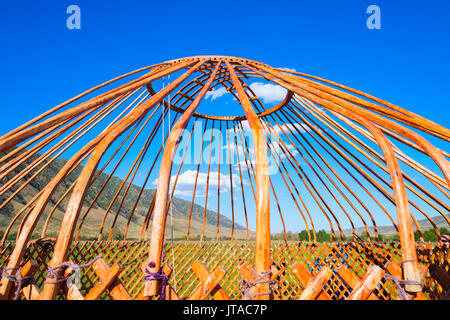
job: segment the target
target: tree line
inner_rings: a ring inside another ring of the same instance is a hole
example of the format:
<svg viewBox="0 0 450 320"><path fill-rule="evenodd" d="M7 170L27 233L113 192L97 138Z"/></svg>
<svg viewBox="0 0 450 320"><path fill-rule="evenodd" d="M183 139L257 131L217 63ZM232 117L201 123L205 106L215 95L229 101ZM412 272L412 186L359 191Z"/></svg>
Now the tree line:
<svg viewBox="0 0 450 320"><path fill-rule="evenodd" d="M307 230L303 230L302 232L296 233L290 231L286 233L286 239L289 241L295 241L308 242L310 241ZM425 242L438 242L438 236L434 229L427 229L422 231L422 235ZM321 231L316 232L316 238L317 242L333 242L332 236L330 233L324 230L319 230ZM379 234L379 241L386 242L398 242L400 241L398 233L390 236L388 236ZM275 241L281 241L285 239L284 233L276 233L271 235L271 239ZM439 229L440 234L450 234L450 230L444 227ZM352 235L348 236L344 236L344 241L349 242L354 241L354 237ZM362 241L367 241L368 237L366 233L364 233L358 236ZM420 236L419 231L415 231L414 236L416 241L420 241ZM336 241L341 241L340 236L336 236ZM313 240L313 236L311 232L311 240Z"/></svg>

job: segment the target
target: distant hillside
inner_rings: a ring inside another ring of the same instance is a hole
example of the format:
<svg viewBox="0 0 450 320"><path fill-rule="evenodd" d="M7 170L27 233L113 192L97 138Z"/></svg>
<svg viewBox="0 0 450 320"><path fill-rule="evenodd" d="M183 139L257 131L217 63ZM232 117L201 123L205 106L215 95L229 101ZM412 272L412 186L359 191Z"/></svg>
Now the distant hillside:
<svg viewBox="0 0 450 320"><path fill-rule="evenodd" d="M63 159L55 159L44 171L27 186L4 208L0 212L0 236L13 216L35 195L47 185L50 180L54 177L67 160ZM95 203L89 214L82 231L83 238L96 238L104 215L110 203L120 186L123 180L117 177L113 176ZM171 231L171 221L173 221L174 237L180 238L186 235L189 213L191 202L174 197L171 211L173 214L172 219L168 218L166 232ZM138 238L149 206L155 192L155 189L144 189L129 227L129 238ZM115 237L119 239L142 188L136 185L131 185L120 211L116 224L118 232ZM60 184L46 209L45 216L49 213L60 197L72 184L79 175L84 166L79 166ZM70 195L61 202L55 212L48 229L47 235L56 236ZM100 190L105 181L110 177L102 172L87 193L81 217ZM200 235L203 222L204 210L202 206L194 204L192 213L191 236ZM216 238L217 212L207 210L206 214L205 237ZM104 234L109 232L109 228L119 207L122 196L127 188L127 183L117 198L109 212L105 227ZM231 233L232 221L223 215L219 215L220 236L230 237ZM34 160L39 157L36 155L19 166L4 179L0 181L0 187L21 171ZM246 237L246 232L243 226L235 224L235 239L242 239ZM0 197L0 204L17 189L13 189ZM45 218L41 218L37 228L36 234L40 233ZM23 180L30 178L34 171ZM18 226L12 230L13 234Z"/></svg>
<svg viewBox="0 0 450 320"><path fill-rule="evenodd" d="M393 226L377 226L378 232L385 236L391 236L397 233ZM438 228L444 227L449 229L449 226L444 217L440 216L436 216L432 218ZM434 228L433 227L430 222L426 219L417 220L423 232L426 229ZM344 229L343 232L345 236L352 236L352 229ZM360 227L356 229L357 233L361 235L366 232L364 227ZM373 227L369 227L369 232L373 235ZM414 230L417 229L413 223ZM450 218L450 213L446 216Z"/></svg>

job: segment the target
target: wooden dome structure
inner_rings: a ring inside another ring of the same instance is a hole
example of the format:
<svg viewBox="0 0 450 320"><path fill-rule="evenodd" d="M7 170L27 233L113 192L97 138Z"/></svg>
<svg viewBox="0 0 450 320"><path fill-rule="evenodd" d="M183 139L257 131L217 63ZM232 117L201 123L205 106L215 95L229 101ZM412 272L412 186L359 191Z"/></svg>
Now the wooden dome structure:
<svg viewBox="0 0 450 320"><path fill-rule="evenodd" d="M222 56L198 56L163 62L131 72L97 86L55 107L0 137L0 214L3 218L0 266L5 267L0 289L2 299L95 299L110 296L115 299L148 299L152 297L203 299L277 298L282 299L445 299L450 288L448 245L439 228L449 224L450 154L443 149L450 141L450 130L393 104L352 88L327 80L287 69L277 68L252 60ZM186 217L185 232L175 241L167 219L180 218L171 214L185 164L192 167L193 188L184 189L183 196L191 202L183 211ZM235 115L225 106L201 110L200 104L215 104L213 94L228 95L244 111ZM89 262L80 285L71 287L66 284L69 271ZM284 92L281 101L266 103L257 84ZM390 224L400 242L384 242L381 225ZM290 229L301 230L306 237L302 242L287 241ZM424 241L424 224L436 234L438 241L430 244ZM282 241L271 241L271 221L281 228ZM212 161L217 132L225 154ZM331 242L318 242L318 232L323 227L331 237ZM190 154L189 144L194 142L197 128L200 133L199 149ZM199 201L198 190L200 183L204 189ZM397 287L386 274L400 281ZM181 149L180 162L173 161ZM197 206L200 201L203 205L202 213ZM156 190L150 192L152 181Z"/></svg>

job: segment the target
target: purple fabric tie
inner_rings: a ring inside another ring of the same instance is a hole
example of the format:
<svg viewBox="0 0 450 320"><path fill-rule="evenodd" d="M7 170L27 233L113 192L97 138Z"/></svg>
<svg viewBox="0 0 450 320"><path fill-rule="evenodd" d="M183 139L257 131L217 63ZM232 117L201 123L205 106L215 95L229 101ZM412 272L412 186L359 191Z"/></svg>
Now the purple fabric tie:
<svg viewBox="0 0 450 320"><path fill-rule="evenodd" d="M408 285L418 285L422 286L424 285L420 282L409 280L400 280L395 277L391 275L386 273L384 276L384 279L393 281L395 283L399 296L401 300L411 300L410 296L408 294L403 287L403 286Z"/></svg>
<svg viewBox="0 0 450 320"><path fill-rule="evenodd" d="M166 287L168 283L168 278L165 274L162 268L157 272L151 272L147 267L145 271L146 275L144 278L144 281L155 281L161 280L162 282L161 291L159 300L165 300L165 295ZM155 263L154 262L150 262L148 266L149 268L153 268L155 267Z"/></svg>
<svg viewBox="0 0 450 320"><path fill-rule="evenodd" d="M57 279L54 281L47 280L43 282L49 284L54 284L67 281L68 279L72 277L72 275L65 277L67 276L62 276L59 272L66 269L67 268L78 269L82 269L87 268L94 264L97 261L103 257L100 255L95 258L86 264L82 265L79 265L75 263L65 262L53 268L49 266L48 269L46 279L55 278Z"/></svg>
<svg viewBox="0 0 450 320"><path fill-rule="evenodd" d="M271 295L276 284L276 282L266 278L272 274L272 272L270 271L263 272L262 274L258 274L255 270L255 280L250 282L247 282L243 291L242 291L248 300L255 300L256 297L264 295ZM263 283L268 283L270 292L256 293L252 296L250 293L250 289L258 284L262 284Z"/></svg>
<svg viewBox="0 0 450 320"><path fill-rule="evenodd" d="M20 296L20 292L22 288L30 284L37 284L33 275L22 277L21 272L22 267L23 268L24 264L23 264L18 267L14 268L4 268L3 272L0 275L0 280L4 277L16 283L17 284L17 288L15 292L14 299L14 300L18 300ZM15 274L9 273L11 271L16 271Z"/></svg>

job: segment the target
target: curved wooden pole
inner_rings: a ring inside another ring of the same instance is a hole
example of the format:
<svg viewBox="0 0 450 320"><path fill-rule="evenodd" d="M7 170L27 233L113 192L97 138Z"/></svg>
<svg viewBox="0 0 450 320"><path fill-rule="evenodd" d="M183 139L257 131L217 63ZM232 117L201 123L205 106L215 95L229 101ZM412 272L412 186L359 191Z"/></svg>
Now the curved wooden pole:
<svg viewBox="0 0 450 320"><path fill-rule="evenodd" d="M335 132L341 137L341 133L335 131L337 127L344 135L348 137L373 155L379 160L384 162L384 158L371 148L369 146L352 136L351 133L315 106L309 103L306 108L314 117L323 123L334 132ZM450 211L450 207L437 198L434 194L426 189L405 173L403 173L403 178L431 199L437 204L441 206L447 210L447 212ZM361 133L372 142L376 143L375 139L365 130L348 119L334 112L331 112L337 117L352 128ZM416 191L411 185L406 184L406 187L412 192L432 207L443 216L450 225L450 219L446 216L442 210L429 200ZM391 145L396 153L397 158L410 166L412 165L404 160L405 154L398 149L395 145ZM374 159L371 159L372 162L386 172L386 168ZM443 186L447 187L446 181L442 179ZM414 167L415 170L421 173L425 173L419 169ZM310 118L303 112L302 112L305 117ZM431 181L428 176L427 178L434 184L435 181ZM335 128L329 125L331 124L336 127ZM365 156L370 159L369 155ZM305 103L301 106L305 107ZM362 150L361 154L365 154ZM357 150L358 147L354 146ZM422 210L421 212L426 215ZM321 117L318 117L319 113Z"/></svg>
<svg viewBox="0 0 450 320"><path fill-rule="evenodd" d="M78 128L65 137L48 150L40 155L38 155L39 149L32 152L30 152L30 156L39 156L38 158L30 163L16 175L0 188L0 195L27 176L27 180L18 187L0 207L0 209L15 196L47 167L57 159L62 154L74 144L78 141L108 116L112 112L118 108L123 103L133 94L139 89L117 98L109 104L102 108L102 110L96 114ZM94 111L95 110L91 110L80 117L82 118ZM44 148L48 143L45 143L41 146ZM29 157L25 156L22 158L26 159ZM37 167L39 169L33 172ZM70 123L69 127L73 125Z"/></svg>
<svg viewBox="0 0 450 320"><path fill-rule="evenodd" d="M37 117L27 122L6 134L0 137L0 142L11 136L23 130L48 116L53 113L83 97L97 90L117 81L140 72L153 68L158 68L164 65L165 63L156 64L138 69L107 81L88 90L62 103L45 112ZM142 79L149 76L155 71L159 70L161 69L153 69L147 74L142 76L136 80Z"/></svg>
<svg viewBox="0 0 450 320"><path fill-rule="evenodd" d="M78 229L75 236L75 241L78 241L79 236L82 228L90 211L94 205L113 176L119 166L120 165L132 146L138 134L137 133L134 139L130 142L124 152L108 175L108 176L98 191L96 195L82 216L78 225ZM100 172L104 172L103 171L115 157L126 142L132 135L139 126L141 122L140 121L135 124L133 128L128 134L111 157L104 165ZM95 176L90 183L91 186L97 179L99 175Z"/></svg>
<svg viewBox="0 0 450 320"><path fill-rule="evenodd" d="M17 132L17 133L8 137L4 140L0 140L0 152L4 151L36 134L37 134L57 124L73 118L85 111L99 106L134 89L144 86L149 83L162 77L166 74L174 72L190 66L194 63L193 61L187 62L174 65L162 70L155 70L151 75L146 77L141 80L131 84L128 84L120 88L115 89L108 93L99 96L70 109L54 116L25 130Z"/></svg>
<svg viewBox="0 0 450 320"><path fill-rule="evenodd" d="M365 228L369 240L370 236L369 230L364 218L359 211L345 194L328 175L318 163L302 142L300 141L288 125L287 129L293 136L295 140L299 143L301 148L306 152L313 161L321 170L342 196L352 208L361 220ZM284 116L289 124L291 124L294 129L302 139L313 151L322 161L325 165L334 175L345 188L358 200L360 200L354 194L352 190L332 167L320 154L314 147L303 135L300 131L294 124L293 119L291 120L286 113L282 110L281 112ZM375 235L377 239L377 231L376 226L373 220L374 224ZM282 118L278 114L277 116L280 120L284 122ZM364 207L364 204L361 200L360 204ZM367 211L370 216L370 212L368 209ZM308 134L311 134L308 130ZM294 145L296 148L298 147Z"/></svg>
<svg viewBox="0 0 450 320"><path fill-rule="evenodd" d="M364 277L355 287L350 295L346 300L365 300L369 298L369 297L376 288L379 283L382 279L386 271L375 265L369 268Z"/></svg>
<svg viewBox="0 0 450 320"><path fill-rule="evenodd" d="M235 125L233 122L233 128L234 134L232 135L232 139L234 142L234 144L236 156L238 166L239 176L240 187L243 205L244 217L245 217L246 233L247 236L246 239L248 245L250 239L249 236L249 230L248 219L247 208L245 199L245 195L243 181L241 164L241 160L240 160L238 147L237 138L235 130ZM254 198L256 202L256 194Z"/></svg>
<svg viewBox="0 0 450 320"><path fill-rule="evenodd" d="M302 158L305 163L309 166L312 171L325 188L341 209L347 217L352 228L353 234L356 232L355 226L353 221L347 211L337 198L332 191L328 186L328 185L322 178L306 158L301 150L298 149L296 142L292 141L288 134L286 134L285 130L275 121L276 125L280 128L281 132L286 136L289 141L295 148ZM274 129L272 125L271 124L269 130L271 133ZM288 125L286 127L292 135L292 132ZM286 147L283 141L285 150L292 154ZM325 176L329 178L329 176L325 173L327 172L323 172ZM316 163L316 164L320 170L321 166ZM279 134L277 139L281 140ZM328 207L325 201L322 202ZM301 145L300 141L294 136ZM304 149L306 153L308 149ZM336 189L340 189L335 185ZM332 213L332 209L328 210ZM329 179L332 183L334 182L330 179ZM341 239L344 241L342 236ZM363 221L363 222L365 226L365 222ZM315 161L313 157L313 161ZM370 240L370 235L369 238Z"/></svg>
<svg viewBox="0 0 450 320"><path fill-rule="evenodd" d="M301 216L305 225L308 236L309 241L311 242L311 238L309 225L301 208L296 199L292 190L287 181L279 163L280 163L284 166L279 155L271 149L273 148L271 139L269 137L268 144L268 149L271 156L275 159L279 158L278 159L278 163L276 160L275 162L282 178ZM295 184L286 169L286 175L291 183L298 197L302 202L304 204L303 200ZM316 234L313 221L309 211L305 205L304 207L310 220L312 227L312 231L314 239L314 242L316 242Z"/></svg>
<svg viewBox="0 0 450 320"><path fill-rule="evenodd" d="M50 199L54 191L59 184L84 156L93 150L91 149L98 143L97 138L89 143L84 147L65 164L58 173L47 185L43 190L33 209L27 218L18 237L13 251L10 255L7 268L13 268L19 266L28 242L35 227L47 203ZM13 283L5 277L1 280L0 293L0 299L8 299Z"/></svg>
<svg viewBox="0 0 450 320"><path fill-rule="evenodd" d="M319 295L324 291L324 286L331 277L334 272L327 267L323 267L315 277L310 280L306 287L302 292L298 300L316 300Z"/></svg>
<svg viewBox="0 0 450 320"><path fill-rule="evenodd" d="M82 171L69 201L66 211L54 250L53 258L49 263L49 267L54 267L64 262L73 234L75 227L87 190L90 181L103 155L109 147L118 137L135 123L141 119L156 105L161 102L164 97L168 95L202 65L205 61L200 61L164 89L159 92L130 113L127 117L122 119L109 129L106 137L97 145ZM50 300L54 299L58 291L59 284L46 283L39 299Z"/></svg>
<svg viewBox="0 0 450 320"><path fill-rule="evenodd" d="M201 143L199 151L199 155L194 185L192 194L192 198L189 213L188 223L187 230L187 244L189 244L190 239L191 221L193 210L197 187L199 173L202 160L203 153L203 149L205 138L205 134L208 123L208 119L206 119L203 130L202 134Z"/></svg>
<svg viewBox="0 0 450 320"><path fill-rule="evenodd" d="M322 143L312 135L309 136L313 137L315 142L322 147L322 149L326 151L329 156L339 163L341 167L365 192L379 207L387 216L396 230L398 232L398 227L387 210L376 198L362 183L360 179L352 173L349 169L352 168L383 195L385 195L388 202L392 199L386 194L385 190L379 184L375 183L373 178L372 178L354 161L346 154L342 150L346 150L355 160L359 159L345 148L325 130L321 129L320 125L307 116L298 106L294 104L296 109L289 107L288 109L292 114L296 116L295 120L303 122L325 142L325 145ZM334 151L350 166L343 165L330 150ZM308 109L315 118L323 121L315 115L312 110ZM336 132L334 127L326 126L334 132ZM357 161L361 164L362 161ZM394 205L394 200L391 201ZM302 116L299 112L300 112L304 115Z"/></svg>
<svg viewBox="0 0 450 320"><path fill-rule="evenodd" d="M121 185L118 190L116 194L110 202L110 205L104 214L101 224L99 233L98 237L98 241L101 241L103 232L108 214L119 195L124 186L126 183L127 187L121 196L120 202L116 210L110 229L107 240L110 241L118 218L125 200L132 185L138 171L141 165L156 134L152 135L149 135L143 145L131 168L123 180L125 184ZM128 180L132 171L133 173L129 181ZM143 129L146 125L146 122L142 126ZM150 120L153 114L147 119ZM156 112L156 108L154 112Z"/></svg>
<svg viewBox="0 0 450 320"><path fill-rule="evenodd" d="M379 128L362 116L340 105L304 91L299 88L294 84L289 83L289 79L284 79L280 80L275 78L270 71L266 71L271 75L265 74L256 68L248 67L266 78L267 80L272 81L318 104L335 111L361 124L369 130L376 140L383 153L386 160L386 164L391 177L392 187L397 208L397 213L400 239L402 250L402 258L405 263L403 264L404 268L404 280L420 281L415 243L413 230L407 195L400 167L390 142ZM406 285L405 289L412 292L417 292L421 290L421 287L417 285Z"/></svg>
<svg viewBox="0 0 450 320"><path fill-rule="evenodd" d="M145 242L147 239L147 234L146 234L153 211L156 197L156 191L154 195L153 195L151 203L148 209L143 223L138 241L141 241L143 236L145 231ZM155 166L160 154L163 149L164 144L163 144L162 144L157 153L149 170L148 171L146 179L144 184L141 189L142 191L145 190L145 186L147 182L150 177L154 167ZM164 119L166 112L170 112L166 108L158 121L162 120L160 125L159 123L158 128L158 130L161 125ZM142 194L140 194L137 199L136 202L135 206L137 206L137 204ZM164 139L164 143L168 139L169 133L168 133ZM124 238L125 240L125 235L128 233L126 232L125 231ZM131 220L131 214L130 216L129 220L130 218Z"/></svg>
<svg viewBox="0 0 450 320"><path fill-rule="evenodd" d="M232 171L231 152L230 144L229 129L229 125L227 121L226 124L226 136L227 144L226 148L228 155L229 178L230 186L230 193L231 211L231 215L232 223L231 232L230 243L233 244L234 240L234 229L235 225L234 220L235 222L234 215L234 194L233 189L234 191L233 182L233 175Z"/></svg>
<svg viewBox="0 0 450 320"><path fill-rule="evenodd" d="M437 204L449 211L450 209L447 205L438 199L437 197L422 186L404 172L403 173L403 178L411 184L405 183L405 187L430 206L440 214L447 222L450 226L450 218L436 205ZM376 143L376 141L367 130L363 129L348 119L334 112L331 112L337 117L357 131L361 133L371 141ZM343 129L340 125L335 122L333 122L341 131L373 155L379 160L384 162L384 158L371 148L349 134L347 130ZM438 235L439 235L439 231L435 223L431 218L429 214L422 209L416 204L410 200L411 205L427 218L427 219L432 225ZM368 159L381 169L387 173L387 170L382 163L366 155ZM405 155L392 143L392 148L396 153L396 157L405 162L401 154ZM437 203L434 203L414 189L413 186ZM315 111L319 112L330 120L330 118L323 113L323 111L316 109ZM416 223L417 228L420 234L421 232L420 224ZM443 179L444 186L446 187L446 181ZM384 179L381 180L388 185ZM333 132L336 129L332 128ZM310 108L309 111L313 112ZM398 152L401 152L400 156Z"/></svg>
<svg viewBox="0 0 450 320"><path fill-rule="evenodd" d="M167 203L172 165L173 158L180 142L180 139L192 116L206 94L218 71L220 64L218 62L216 68L203 88L181 117L174 126L171 133L163 153L157 186L156 197L154 209L154 217L152 223L152 227L148 259L155 264L155 268L149 268L150 272L158 272L161 266L161 257L167 213ZM159 283L156 281L146 281L144 288L144 297L154 296L158 294L158 289Z"/></svg>
<svg viewBox="0 0 450 320"><path fill-rule="evenodd" d="M344 92L304 78L290 76L297 80L302 81L324 91L371 109L375 111L396 119L420 129L421 130L426 129L427 132L447 141L450 141L450 130L438 124L400 107L386 101L363 92L341 84L318 77L294 71L279 69L274 70L298 75L323 82L359 95L379 103L388 107L386 108L368 101L359 98Z"/></svg>
<svg viewBox="0 0 450 320"><path fill-rule="evenodd" d="M143 115L150 110L150 108L163 98L162 93L153 97L137 108L125 118L118 122L112 127L106 130L85 146L75 155L69 160L45 188L42 194L38 200L33 210L28 217L20 234L17 240L16 245L10 257L8 264L8 268L13 267L17 267L20 263L30 237L38 221L54 191L70 169L84 156L91 151L109 134L117 127L129 128L132 124L139 120L139 115ZM12 282L6 278L2 278L0 293L4 299L7 299L12 286ZM77 199L82 204L81 198L84 198L84 192L87 190L78 190ZM71 225L65 225L66 220L74 217L68 217L71 215L65 215L65 219L62 224L65 229ZM64 240L60 240L69 243L72 235L73 230L70 230L68 237ZM40 293L54 298L55 291L51 290L51 295L47 295L47 291ZM166 73L155 75L154 80L166 75ZM67 210L75 210L75 212L80 209L75 206L71 209L69 205ZM197 69L193 68L186 73L190 73L184 79ZM177 70L169 68L166 72L171 73ZM65 236L61 232L58 239L63 239ZM88 169L86 165L85 170L96 170L93 166ZM82 184L80 175L77 185ZM203 62L198 63L199 67ZM62 257L66 252L64 250ZM76 197L73 193L72 197ZM170 90L175 89L171 87Z"/></svg>
<svg viewBox="0 0 450 320"><path fill-rule="evenodd" d="M403 162L412 168L426 177L430 182L434 184L438 184L444 188L450 190L450 188L447 183L444 179L409 156L407 155L397 147L393 145L394 150L398 158ZM375 140L366 131L362 129L357 125L350 121L346 118L334 112L330 112L336 117L371 141L373 142ZM407 144L410 147L420 152L425 153L414 144L408 140L404 139L399 142ZM436 197L421 186L416 183L415 186L423 192L428 194L426 195L435 200L436 200ZM413 183L412 179L405 175L405 178L411 183ZM383 127L379 127L385 134L389 135L384 129ZM317 112L323 115L324 114L322 110L318 110ZM326 118L330 119L330 116L325 115ZM374 151L370 153L375 154ZM359 144L363 144L360 141ZM447 209L450 211L450 208Z"/></svg>
<svg viewBox="0 0 450 320"><path fill-rule="evenodd" d="M284 74L268 68L260 66L261 70L269 73L273 80L270 80L276 83L279 80L273 77L277 77L288 83L293 84L296 88L295 92L301 96L305 97L314 102L317 100L331 102L330 109L336 111L332 105L338 105L342 109L338 112L344 115L349 111L359 115L374 123L389 129L415 142L440 168L449 186L450 186L450 163L444 157L441 151L420 135L417 133L389 119L385 118L366 109L361 108L343 99L319 90L294 80L290 77ZM250 69L266 77L266 74L261 73L261 71L246 65ZM327 105L319 103L326 107Z"/></svg>
<svg viewBox="0 0 450 320"><path fill-rule="evenodd" d="M192 101L195 94L189 94L194 88L203 86L203 80L209 75L206 73L194 79L183 88L179 90L178 94L180 97L176 100L170 103L170 105L166 102L165 104L170 107L170 109L180 113L184 113L184 109L176 104L184 97L188 101ZM272 108L266 110L261 102L261 104L263 111L257 109L257 116L260 118L272 114L281 109L290 102L293 96L293 92L288 91L282 101ZM193 115L195 118L222 121L237 121L246 120L245 115L241 116L224 116L195 113ZM232 88L226 87L225 82L229 82L225 67L221 67L216 77L216 81L211 85L210 90L223 85L227 90ZM147 85L148 91L153 95L155 92L153 88L149 85ZM258 101L260 97L254 96L251 98ZM246 90L251 93L251 88L247 85ZM235 95L234 91L229 91L234 97ZM262 77L256 75L255 77L260 78Z"/></svg>
<svg viewBox="0 0 450 320"><path fill-rule="evenodd" d="M239 122L241 143L244 147L245 145L245 151L244 155L247 163L247 155L249 160L253 175L254 177L255 175L255 171L253 165L251 161L251 156L249 147L244 136L243 138L244 133L244 129L242 125L242 122ZM281 223L282 223L284 239L286 244L287 244L287 239L286 228L284 220L275 190L272 181L269 176L269 183L276 202L280 217ZM273 158L273 154L270 147L270 142L269 140L268 149ZM308 237L309 235L309 229L307 224L306 221L305 221L308 232ZM298 208L298 205L296 200L293 196L294 201L297 205ZM253 183L252 185L252 190L253 188ZM303 217L303 213L301 213L302 215Z"/></svg>
<svg viewBox="0 0 450 320"><path fill-rule="evenodd" d="M208 167L206 181L205 199L204 206L204 212L202 224L202 229L200 237L199 244L201 246L203 242L204 233L206 224L206 218L208 201L209 189L210 181L211 163L211 159L213 147L214 131L214 125L215 121L213 119L211 128L210 147L208 163Z"/></svg>
<svg viewBox="0 0 450 320"><path fill-rule="evenodd" d="M255 268L257 273L261 274L270 270L270 200L269 177L267 147L267 143L263 127L256 114L243 87L232 66L226 61L227 68L239 98L240 103L244 110L246 117L251 129L255 149L256 183L256 196L257 200L256 207L257 212L256 221L256 253ZM258 293L269 292L269 285L266 283L261 283L256 286ZM269 294L256 297L262 300L270 298Z"/></svg>

